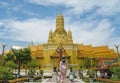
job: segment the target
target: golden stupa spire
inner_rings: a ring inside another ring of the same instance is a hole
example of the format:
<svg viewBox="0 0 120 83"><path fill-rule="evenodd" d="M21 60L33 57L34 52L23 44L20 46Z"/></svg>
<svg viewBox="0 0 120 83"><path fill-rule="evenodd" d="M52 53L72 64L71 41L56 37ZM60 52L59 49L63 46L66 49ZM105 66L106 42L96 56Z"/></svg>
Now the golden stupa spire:
<svg viewBox="0 0 120 83"><path fill-rule="evenodd" d="M67 36L69 42L73 42L72 37L72 33L70 29L71 28L69 28Z"/></svg>
<svg viewBox="0 0 120 83"><path fill-rule="evenodd" d="M50 30L48 38L48 43L72 43L73 42L72 39L72 34L70 30L67 32L66 31L64 27L64 18L62 14L61 13L61 8L59 8L59 12L56 18L56 28L54 32L53 32Z"/></svg>
<svg viewBox="0 0 120 83"><path fill-rule="evenodd" d="M48 42L51 42L52 40L53 34L51 28L50 30L48 40Z"/></svg>
<svg viewBox="0 0 120 83"><path fill-rule="evenodd" d="M61 13L61 8L59 8L59 12L57 17L56 20L56 29L64 29L64 18L62 14Z"/></svg>

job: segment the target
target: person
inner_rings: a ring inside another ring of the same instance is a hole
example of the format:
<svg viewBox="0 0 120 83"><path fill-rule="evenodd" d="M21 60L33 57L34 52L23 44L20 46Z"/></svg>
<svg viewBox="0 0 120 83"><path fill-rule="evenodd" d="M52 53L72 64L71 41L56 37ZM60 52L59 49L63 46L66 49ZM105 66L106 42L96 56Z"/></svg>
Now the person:
<svg viewBox="0 0 120 83"><path fill-rule="evenodd" d="M67 71L67 64L64 58L60 61L59 70L60 68L61 78L61 83L66 83L67 75L66 77Z"/></svg>
<svg viewBox="0 0 120 83"><path fill-rule="evenodd" d="M105 78L105 74L104 71L101 71L101 78Z"/></svg>
<svg viewBox="0 0 120 83"><path fill-rule="evenodd" d="M69 76L69 80L72 82L73 82L74 76L72 68L70 68Z"/></svg>

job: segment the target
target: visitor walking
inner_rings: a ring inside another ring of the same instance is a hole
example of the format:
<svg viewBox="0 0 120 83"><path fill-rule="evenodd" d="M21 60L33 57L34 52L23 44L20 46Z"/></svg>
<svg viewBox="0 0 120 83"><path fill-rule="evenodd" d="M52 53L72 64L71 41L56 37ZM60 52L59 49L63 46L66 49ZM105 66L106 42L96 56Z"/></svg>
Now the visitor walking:
<svg viewBox="0 0 120 83"><path fill-rule="evenodd" d="M60 61L60 66L59 67L61 75L61 78L60 83L67 83L66 80L67 82L66 78L67 80L67 75L66 77L67 71L67 64L64 58Z"/></svg>

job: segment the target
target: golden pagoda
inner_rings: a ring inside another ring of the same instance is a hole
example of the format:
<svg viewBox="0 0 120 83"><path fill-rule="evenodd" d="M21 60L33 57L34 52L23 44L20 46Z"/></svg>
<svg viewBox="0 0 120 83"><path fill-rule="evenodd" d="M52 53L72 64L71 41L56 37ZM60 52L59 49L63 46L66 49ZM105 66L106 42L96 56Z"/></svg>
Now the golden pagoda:
<svg viewBox="0 0 120 83"><path fill-rule="evenodd" d="M84 58L87 57L92 58L95 63L97 59L102 58L116 58L117 56L113 49L111 49L107 46L100 46L92 47L92 45L75 44L73 41L72 37L72 33L70 29L67 31L65 30L64 25L64 18L62 14L58 14L58 16L56 18L56 27L55 31L50 30L48 38L48 42L46 44L30 45L31 50L31 54L32 58L34 58L38 60L39 64L39 66L44 68L48 68L49 67L45 65L47 65L56 66L58 67L59 59L59 55L57 51L59 47L60 48L64 51L63 52L62 56L67 60L68 64L78 64L78 66L82 66L83 64Z"/></svg>

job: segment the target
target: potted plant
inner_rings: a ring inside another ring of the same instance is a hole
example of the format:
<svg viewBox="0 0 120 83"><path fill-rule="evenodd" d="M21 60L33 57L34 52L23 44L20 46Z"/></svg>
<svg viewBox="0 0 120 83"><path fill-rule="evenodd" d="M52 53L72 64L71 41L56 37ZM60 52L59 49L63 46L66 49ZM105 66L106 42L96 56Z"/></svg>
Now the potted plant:
<svg viewBox="0 0 120 83"><path fill-rule="evenodd" d="M43 78L43 76L44 70L42 69L41 68L40 73L41 78Z"/></svg>
<svg viewBox="0 0 120 83"><path fill-rule="evenodd" d="M42 68L40 71L41 76L42 75L43 75L44 72Z"/></svg>
<svg viewBox="0 0 120 83"><path fill-rule="evenodd" d="M32 68L30 68L30 70L28 72L29 81L32 82L34 81L34 76L36 71Z"/></svg>

